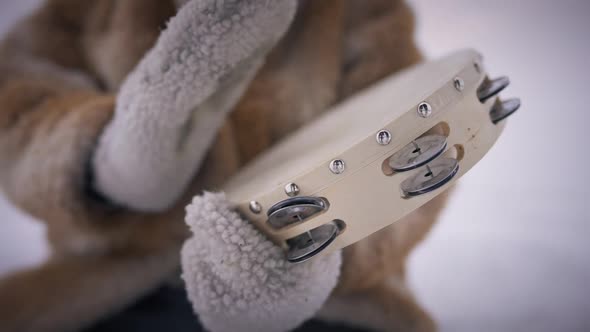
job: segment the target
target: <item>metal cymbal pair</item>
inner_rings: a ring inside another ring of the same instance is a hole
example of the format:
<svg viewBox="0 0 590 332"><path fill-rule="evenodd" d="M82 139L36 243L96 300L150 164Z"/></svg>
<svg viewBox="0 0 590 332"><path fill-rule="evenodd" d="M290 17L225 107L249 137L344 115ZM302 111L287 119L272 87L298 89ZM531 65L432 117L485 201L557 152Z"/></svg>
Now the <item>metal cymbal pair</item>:
<svg viewBox="0 0 590 332"><path fill-rule="evenodd" d="M477 92L477 96L482 103L497 95L509 85L510 81L508 77L503 76L493 80L485 80L479 88ZM496 124L511 115L519 109L521 104L520 99L515 98L502 101L498 100L490 112L491 121Z"/></svg>

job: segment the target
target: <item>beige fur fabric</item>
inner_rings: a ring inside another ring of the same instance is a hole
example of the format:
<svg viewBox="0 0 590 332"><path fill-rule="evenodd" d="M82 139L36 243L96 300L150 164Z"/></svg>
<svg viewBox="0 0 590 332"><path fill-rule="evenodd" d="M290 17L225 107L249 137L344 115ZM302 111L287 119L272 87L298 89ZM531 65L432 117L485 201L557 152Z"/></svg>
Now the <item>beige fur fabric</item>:
<svg viewBox="0 0 590 332"><path fill-rule="evenodd" d="M119 107L115 100L125 80L157 44L166 23L177 14L182 1L166 0L45 0L42 6L16 26L0 46L0 183L7 196L16 206L45 223L52 252L49 262L0 278L0 331L79 331L131 305L171 278L178 277L180 248L190 235L184 222L185 208L194 195L206 190L215 191L250 160L333 105L382 78L419 61L421 57L413 38L413 14L402 0L299 0L295 17L285 36L277 43L213 139L201 164L194 155L194 177L181 197L162 212L143 212L123 206L109 204L95 193L96 175L92 165L101 138ZM444 205L447 195L441 195L403 220L343 250L339 280L322 311L322 317L387 331L431 331L435 324L410 293L405 280L405 259L427 233ZM179 109L179 119L166 119L178 128L189 129L175 122L190 118L188 108ZM205 93L198 96L208 108L213 108L214 95ZM170 169L157 167L144 174L166 175ZM162 192L172 197L176 188L162 188ZM151 163L161 159L138 156ZM149 131L149 123L135 132ZM354 310L357 303L363 303L363 310ZM123 112L134 113L134 107ZM263 36L270 31L257 31Z"/></svg>

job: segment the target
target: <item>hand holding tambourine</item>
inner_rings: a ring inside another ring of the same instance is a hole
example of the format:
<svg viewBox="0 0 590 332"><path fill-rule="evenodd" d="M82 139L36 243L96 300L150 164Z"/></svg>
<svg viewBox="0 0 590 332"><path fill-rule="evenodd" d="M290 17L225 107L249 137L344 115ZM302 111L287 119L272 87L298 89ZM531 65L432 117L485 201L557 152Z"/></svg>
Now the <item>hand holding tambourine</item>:
<svg viewBox="0 0 590 332"><path fill-rule="evenodd" d="M210 313L209 318L219 331L229 331L251 321L256 330L286 330L294 327L318 310L336 284L340 263L339 249L359 241L404 217L441 193L470 169L487 153L502 132L505 119L520 107L519 99L502 100L496 95L509 84L508 78L490 79L483 68L481 55L468 49L439 60L415 66L387 79L340 105L262 155L225 186L226 196L209 194L196 198L188 209L187 221L195 234L183 249L183 264L190 297L199 313ZM267 236L270 241L257 232L255 227Z"/></svg>

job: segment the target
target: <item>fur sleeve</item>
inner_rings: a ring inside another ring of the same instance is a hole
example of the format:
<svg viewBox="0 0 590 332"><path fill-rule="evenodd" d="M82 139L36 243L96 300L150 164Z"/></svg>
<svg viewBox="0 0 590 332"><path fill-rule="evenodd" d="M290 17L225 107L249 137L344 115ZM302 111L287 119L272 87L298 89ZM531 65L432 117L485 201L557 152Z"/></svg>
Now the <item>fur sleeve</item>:
<svg viewBox="0 0 590 332"><path fill-rule="evenodd" d="M115 98L110 92L103 92L100 88L108 74L89 64L87 55L92 49L88 33L97 33L92 29L84 29L86 8L77 1L48 0L44 5L14 28L5 38L0 47L0 184L9 201L48 224L48 235L57 254L83 254L102 252L107 248L122 250L126 246L143 246L142 241L152 246L149 250L165 247L171 243L175 246L183 239L182 210L180 204L166 213L146 215L107 205L93 188L90 162L104 128L111 121L115 108ZM144 220L175 219L177 223L167 222L167 228ZM87 6L93 6L106 1L95 1ZM130 54L126 62L133 62L134 55ZM94 35L94 43L102 40ZM146 10L154 11L152 7L146 5ZM132 28L139 30L136 23ZM142 252L144 248L134 248ZM146 236L155 241L146 240Z"/></svg>

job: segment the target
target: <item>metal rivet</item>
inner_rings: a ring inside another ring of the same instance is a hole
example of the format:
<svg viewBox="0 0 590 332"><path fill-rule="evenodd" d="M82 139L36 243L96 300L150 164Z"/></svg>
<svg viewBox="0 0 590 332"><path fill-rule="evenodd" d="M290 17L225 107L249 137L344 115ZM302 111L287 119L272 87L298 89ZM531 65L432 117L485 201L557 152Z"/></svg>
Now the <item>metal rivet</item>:
<svg viewBox="0 0 590 332"><path fill-rule="evenodd" d="M459 91L463 91L465 86L464 80L459 77L456 77L454 80L454 87Z"/></svg>
<svg viewBox="0 0 590 332"><path fill-rule="evenodd" d="M343 160L339 159L336 159L331 162L329 167L332 173L336 174L340 174L344 172L345 168L345 163Z"/></svg>
<svg viewBox="0 0 590 332"><path fill-rule="evenodd" d="M285 192L289 197L293 197L298 195L300 191L300 190L297 184L293 183L288 183L285 187Z"/></svg>
<svg viewBox="0 0 590 332"><path fill-rule="evenodd" d="M249 204L250 211L256 214L257 214L261 213L262 209L262 206L256 201L251 201Z"/></svg>
<svg viewBox="0 0 590 332"><path fill-rule="evenodd" d="M378 144L383 145L387 145L391 142L392 136L390 132L386 130L382 130L377 133L376 138Z"/></svg>
<svg viewBox="0 0 590 332"><path fill-rule="evenodd" d="M425 102L424 102L420 104L419 104L417 109L418 111L419 116L426 118L430 117L432 113L432 109L431 105Z"/></svg>

